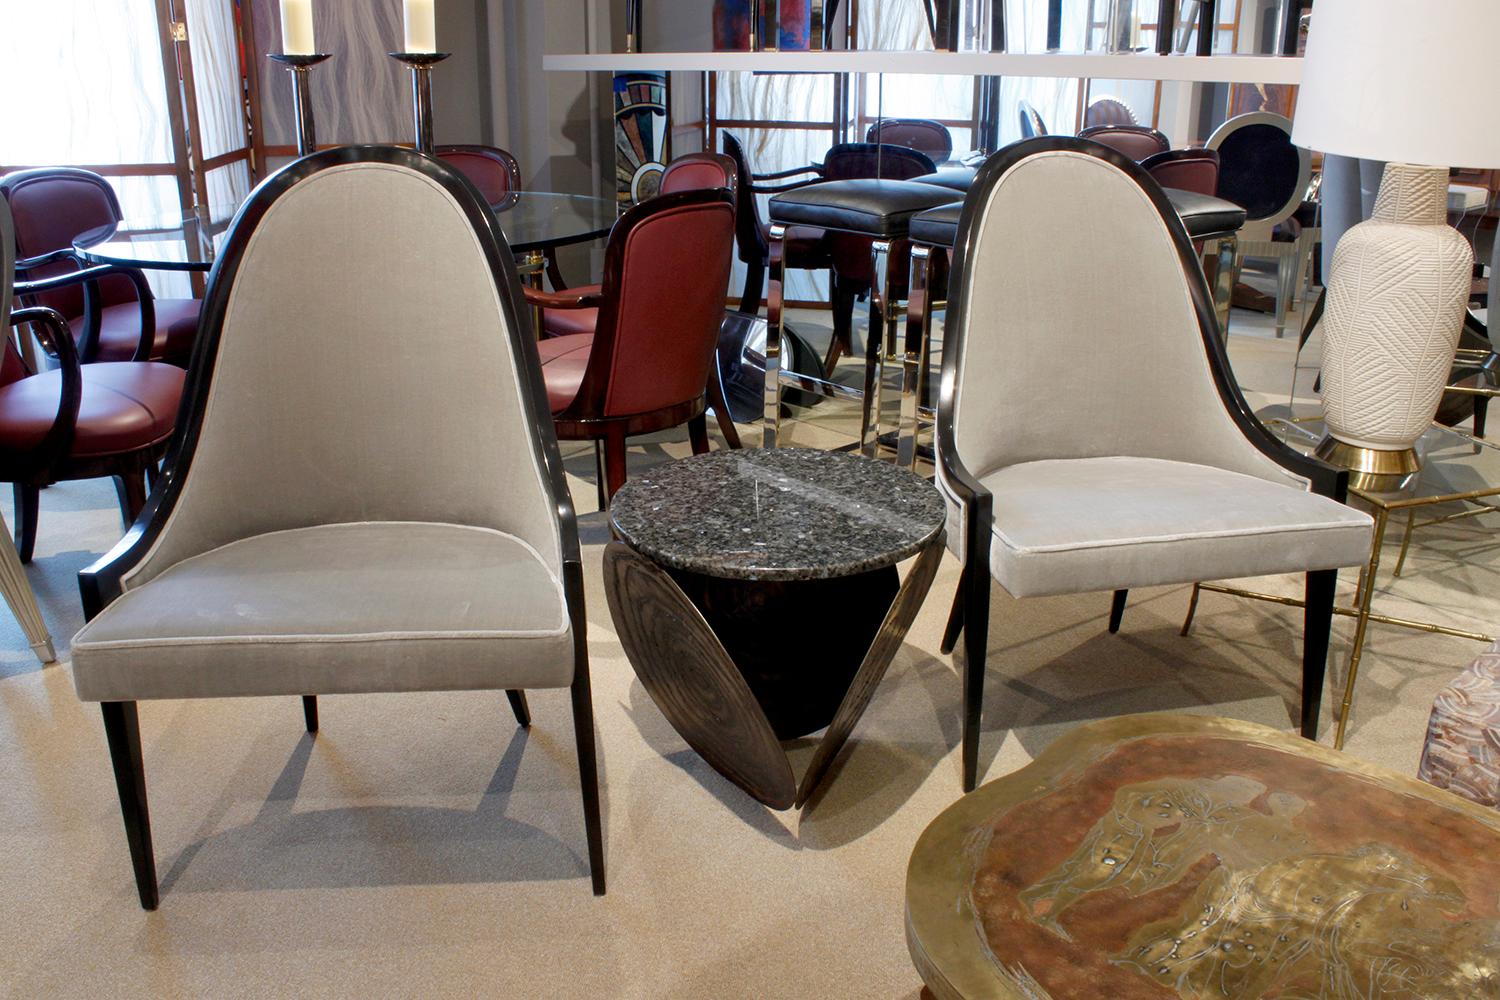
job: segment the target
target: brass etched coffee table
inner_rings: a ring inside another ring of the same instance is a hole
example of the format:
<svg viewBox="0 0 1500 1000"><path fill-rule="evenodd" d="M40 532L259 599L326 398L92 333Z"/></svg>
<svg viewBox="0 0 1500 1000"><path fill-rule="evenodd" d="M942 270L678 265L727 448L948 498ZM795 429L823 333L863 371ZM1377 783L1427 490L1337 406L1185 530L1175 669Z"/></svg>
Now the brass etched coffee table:
<svg viewBox="0 0 1500 1000"><path fill-rule="evenodd" d="M806 803L854 729L917 613L940 562L944 541L945 505L934 487L907 470L854 455L799 448L718 451L666 464L632 478L611 498L610 517L616 538L604 551L604 578L612 619L628 657L647 692L683 739L720 773L767 806L782 809ZM780 741L825 730L799 784ZM915 557L903 581L896 564Z"/></svg>
<svg viewBox="0 0 1500 1000"><path fill-rule="evenodd" d="M1030 765L976 790L942 813L921 836L910 860L906 897L907 943L919 973L937 1000L996 998L1324 998L1332 1000L1500 997L1500 813L1289 734L1247 723L1192 716L1137 715L1080 726L1054 743Z"/></svg>

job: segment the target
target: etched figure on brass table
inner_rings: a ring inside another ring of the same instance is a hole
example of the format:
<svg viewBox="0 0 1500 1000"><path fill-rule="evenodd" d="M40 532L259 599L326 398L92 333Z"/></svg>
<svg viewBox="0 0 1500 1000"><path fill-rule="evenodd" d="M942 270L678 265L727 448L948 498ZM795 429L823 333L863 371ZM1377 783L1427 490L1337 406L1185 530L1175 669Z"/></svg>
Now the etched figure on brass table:
<svg viewBox="0 0 1500 1000"><path fill-rule="evenodd" d="M1068 908L1094 892L1123 890L1132 898L1174 886L1209 858L1218 863L1171 915L1138 928L1112 961L1186 997L1275 996L1337 1000L1373 997L1500 997L1500 920L1464 919L1469 900L1451 878L1432 872L1396 849L1380 843L1355 844L1346 852L1317 851L1291 822L1308 804L1293 793L1272 793L1259 781L1239 775L1205 780L1165 779L1125 786L1072 854L1043 879L1018 894L1032 920L1064 940L1073 939L1060 923ZM1452 963L1453 954L1473 956L1468 962Z"/></svg>
<svg viewBox="0 0 1500 1000"><path fill-rule="evenodd" d="M1192 782L1167 779L1120 788L1109 812L1098 820L1075 852L1046 878L1019 894L1034 920L1066 939L1071 939L1059 923L1062 912L1087 893L1122 886L1134 897L1179 881L1195 863L1211 853L1231 868L1273 849L1279 857L1308 851L1307 843L1289 830L1289 821L1305 804L1293 795L1269 795L1270 815L1249 805L1267 791L1262 784L1246 777L1229 776L1206 782Z"/></svg>

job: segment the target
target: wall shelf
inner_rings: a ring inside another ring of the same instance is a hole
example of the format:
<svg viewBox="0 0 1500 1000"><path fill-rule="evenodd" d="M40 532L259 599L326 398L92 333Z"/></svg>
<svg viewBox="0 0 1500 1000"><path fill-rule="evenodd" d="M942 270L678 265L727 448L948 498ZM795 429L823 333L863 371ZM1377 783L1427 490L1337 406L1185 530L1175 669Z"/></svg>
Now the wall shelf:
<svg viewBox="0 0 1500 1000"><path fill-rule="evenodd" d="M1263 84L1300 84L1302 58L1264 55L1160 56L1153 53L1028 53L849 51L831 51L548 54L542 60L546 71L713 71L807 73L860 73L1075 78Z"/></svg>

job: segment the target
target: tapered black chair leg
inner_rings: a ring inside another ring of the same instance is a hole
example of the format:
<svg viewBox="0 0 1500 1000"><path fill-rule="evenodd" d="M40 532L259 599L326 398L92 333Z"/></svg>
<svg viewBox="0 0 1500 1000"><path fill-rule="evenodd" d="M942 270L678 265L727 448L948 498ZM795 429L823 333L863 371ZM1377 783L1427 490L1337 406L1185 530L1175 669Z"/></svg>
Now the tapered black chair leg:
<svg viewBox="0 0 1500 1000"><path fill-rule="evenodd" d="M1301 715L1301 733L1305 738L1316 740L1325 676L1337 578L1337 569L1309 572L1306 577L1304 620L1304 648Z"/></svg>
<svg viewBox="0 0 1500 1000"><path fill-rule="evenodd" d="M303 695L302 700L307 733L316 734L319 728L318 703L316 695Z"/></svg>
<svg viewBox="0 0 1500 1000"><path fill-rule="evenodd" d="M963 686L962 763L964 793L973 791L977 783L978 757L988 637L990 576L985 572L968 581L962 591L965 595L964 624L965 652L965 668Z"/></svg>
<svg viewBox="0 0 1500 1000"><path fill-rule="evenodd" d="M961 574L947 621L941 642L940 649L941 654L946 655L951 654L955 647L964 623L965 581L965 576Z"/></svg>
<svg viewBox="0 0 1500 1000"><path fill-rule="evenodd" d="M516 689L506 690L506 695L518 725L523 728L529 728L531 724L531 715L524 691Z"/></svg>
<svg viewBox="0 0 1500 1000"><path fill-rule="evenodd" d="M1472 422L1473 432L1476 437L1484 438L1485 434L1487 415L1488 398L1484 396L1475 396L1474 401L1474 409Z"/></svg>
<svg viewBox="0 0 1500 1000"><path fill-rule="evenodd" d="M114 480L124 528L128 529L145 505L147 494L143 471L132 471L115 476Z"/></svg>
<svg viewBox="0 0 1500 1000"><path fill-rule="evenodd" d="M21 563L30 563L33 556L39 516L39 488L18 483L13 485L15 515L14 536L15 544Z"/></svg>
<svg viewBox="0 0 1500 1000"><path fill-rule="evenodd" d="M1109 633L1113 634L1117 633L1121 624L1126 605L1128 594L1128 589L1114 590L1108 628Z"/></svg>
<svg viewBox="0 0 1500 1000"><path fill-rule="evenodd" d="M136 702L102 702L101 706L106 736L114 771L123 819L141 904L148 911L156 909L159 903L158 886L152 845Z"/></svg>
<svg viewBox="0 0 1500 1000"><path fill-rule="evenodd" d="M583 804L593 893L597 896L605 894L606 889L601 812L595 744L595 733L587 655L585 651L578 656L574 679L570 687L573 719L579 764Z"/></svg>

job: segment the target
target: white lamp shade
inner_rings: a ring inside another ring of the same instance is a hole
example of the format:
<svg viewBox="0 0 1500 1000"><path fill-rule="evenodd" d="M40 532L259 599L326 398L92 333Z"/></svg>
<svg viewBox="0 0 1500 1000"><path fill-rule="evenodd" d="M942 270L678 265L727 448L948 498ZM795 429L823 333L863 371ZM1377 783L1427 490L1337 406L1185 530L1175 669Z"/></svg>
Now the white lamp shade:
<svg viewBox="0 0 1500 1000"><path fill-rule="evenodd" d="M1313 4L1301 86L1296 105L1293 141L1298 145L1326 153L1444 167L1500 167L1500 0L1318 0Z"/></svg>

